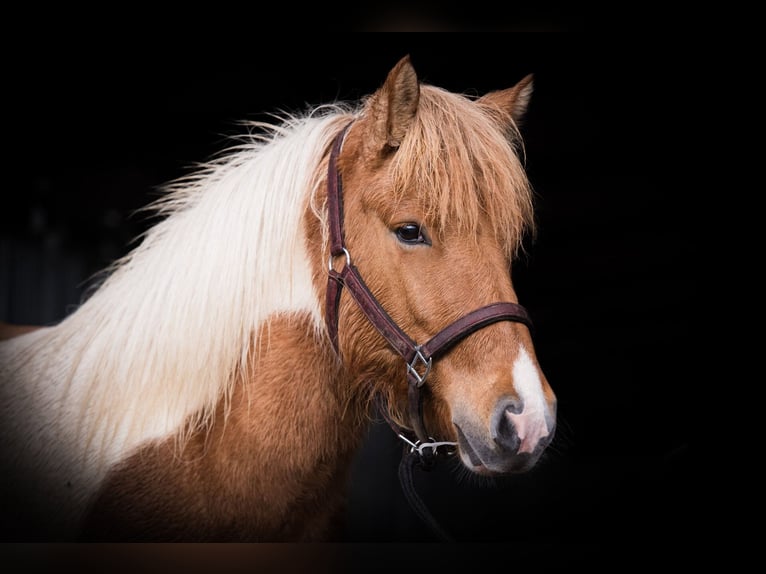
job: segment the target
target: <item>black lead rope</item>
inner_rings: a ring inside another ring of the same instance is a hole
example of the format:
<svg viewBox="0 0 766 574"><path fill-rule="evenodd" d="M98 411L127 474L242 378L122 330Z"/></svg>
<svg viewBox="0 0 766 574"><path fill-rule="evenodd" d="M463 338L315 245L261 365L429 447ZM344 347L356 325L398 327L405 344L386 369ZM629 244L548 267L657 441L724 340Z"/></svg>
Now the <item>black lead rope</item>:
<svg viewBox="0 0 766 574"><path fill-rule="evenodd" d="M402 490L411 508L421 520L441 542L456 542L438 522L431 513L428 508L415 489L414 476L414 467L419 467L425 471L430 471L435 465L438 455L438 447L418 450L417 440L413 442L405 436L406 431L402 429L392 420L388 414L384 400L381 395L375 395L376 405L378 411L397 436L406 443L405 448L398 469L398 476Z"/></svg>
<svg viewBox="0 0 766 574"><path fill-rule="evenodd" d="M416 449L404 454L399 465L398 475L402 488L411 508L418 516L431 530L441 542L446 542L450 543L455 541L442 527L431 514L426 505L417 493L415 489L414 480L414 469L417 465L427 470L428 468L423 465L422 457Z"/></svg>

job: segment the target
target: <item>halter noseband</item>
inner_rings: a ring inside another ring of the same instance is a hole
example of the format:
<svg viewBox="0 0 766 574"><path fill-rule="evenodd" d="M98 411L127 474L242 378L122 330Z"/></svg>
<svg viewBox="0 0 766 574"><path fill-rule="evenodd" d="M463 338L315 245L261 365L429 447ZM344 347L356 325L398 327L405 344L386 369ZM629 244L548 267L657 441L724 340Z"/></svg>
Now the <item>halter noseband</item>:
<svg viewBox="0 0 766 574"><path fill-rule="evenodd" d="M497 302L477 309L458 319L440 331L424 344L418 345L394 322L365 284L344 243L342 180L337 168L337 159L350 122L334 139L328 163L328 199L330 243L329 275L326 302L326 322L333 348L338 352L338 316L341 291L345 287L369 321L405 361L408 390L409 417L416 436L408 437L408 431L400 428L389 419L385 409L381 409L389 423L400 438L411 446L411 452L417 452L422 462L431 465L440 446L455 447L457 442L435 442L426 431L423 419L421 386L425 383L434 361L467 336L489 325L499 321L521 322L531 328L532 323L526 310L520 305L510 302ZM344 258L345 264L339 273L333 266L334 259Z"/></svg>

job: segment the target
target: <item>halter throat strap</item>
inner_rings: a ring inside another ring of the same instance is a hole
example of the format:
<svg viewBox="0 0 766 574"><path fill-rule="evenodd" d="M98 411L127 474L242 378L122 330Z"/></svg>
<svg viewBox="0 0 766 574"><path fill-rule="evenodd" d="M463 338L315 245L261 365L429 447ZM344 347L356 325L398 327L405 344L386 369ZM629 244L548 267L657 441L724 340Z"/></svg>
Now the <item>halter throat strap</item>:
<svg viewBox="0 0 766 574"><path fill-rule="evenodd" d="M334 349L338 353L338 325L341 291L345 288L369 321L388 343L405 361L408 384L409 417L418 442L412 442L406 438L408 432L389 422L402 439L413 445L428 443L436 444L427 432L423 421L421 388L425 382L434 360L445 354L456 344L469 335L491 324L501 321L510 321L523 323L531 329L532 323L527 311L521 306L512 302L500 302L487 305L466 314L444 328L422 345L417 344L394 322L364 282L345 245L343 208L342 179L337 167L337 160L350 123L338 133L333 143L328 163L327 185L328 195L327 199L330 237L330 255L326 301L326 321L329 335ZM338 259L344 262L341 272L335 269L334 264Z"/></svg>

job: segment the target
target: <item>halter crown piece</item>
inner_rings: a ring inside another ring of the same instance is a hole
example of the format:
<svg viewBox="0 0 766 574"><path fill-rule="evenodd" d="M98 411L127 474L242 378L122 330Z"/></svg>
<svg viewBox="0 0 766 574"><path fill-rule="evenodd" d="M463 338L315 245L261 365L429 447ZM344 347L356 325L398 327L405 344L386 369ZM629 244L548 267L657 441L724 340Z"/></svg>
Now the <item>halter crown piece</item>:
<svg viewBox="0 0 766 574"><path fill-rule="evenodd" d="M328 210L330 238L330 252L326 301L326 323L333 347L338 353L338 317L340 297L344 286L369 321L404 360L405 375L408 381L408 402L410 422L414 433L395 424L389 417L384 406L381 412L398 437L406 443L409 449L409 456L405 456L400 467L400 478L413 508L444 541L450 539L434 520L412 487L412 468L416 462L426 470L434 465L440 449L444 449L447 456L454 454L457 443L448 441L436 441L427 433L423 419L421 389L426 382L434 361L449 351L453 346L472 333L498 321L522 322L531 329L532 323L526 310L520 305L510 302L493 303L472 311L448 325L423 344L417 344L394 322L365 284L344 241L342 181L337 166L337 161L349 123L335 136L328 163ZM341 271L336 271L332 263L341 257L345 263Z"/></svg>

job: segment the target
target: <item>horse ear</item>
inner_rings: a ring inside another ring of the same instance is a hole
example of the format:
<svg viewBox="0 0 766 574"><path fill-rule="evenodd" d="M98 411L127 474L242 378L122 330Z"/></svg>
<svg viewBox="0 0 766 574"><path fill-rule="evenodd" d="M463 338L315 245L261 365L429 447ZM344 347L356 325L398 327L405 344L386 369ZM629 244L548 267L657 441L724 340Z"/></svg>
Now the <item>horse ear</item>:
<svg viewBox="0 0 766 574"><path fill-rule="evenodd" d="M520 123L527 110L533 89L533 75L529 74L512 87L507 89L490 92L486 94L477 100L480 103L499 110L510 115L514 122Z"/></svg>
<svg viewBox="0 0 766 574"><path fill-rule="evenodd" d="M369 122L368 143L372 145L377 152L398 148L401 143L415 116L419 102L420 92L419 80L408 55L400 60L388 74L384 84L370 98L368 106Z"/></svg>

